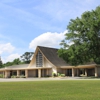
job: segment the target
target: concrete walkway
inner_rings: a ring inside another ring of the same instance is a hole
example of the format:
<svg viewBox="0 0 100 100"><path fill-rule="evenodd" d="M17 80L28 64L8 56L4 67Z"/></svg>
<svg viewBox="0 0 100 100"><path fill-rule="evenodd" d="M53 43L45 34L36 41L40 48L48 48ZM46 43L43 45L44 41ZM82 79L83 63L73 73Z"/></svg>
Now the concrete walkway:
<svg viewBox="0 0 100 100"><path fill-rule="evenodd" d="M28 81L46 81L59 80L100 80L100 78L90 78L76 77L58 77L54 78L50 77L51 78L0 78L0 82L17 82L21 81L19 82Z"/></svg>

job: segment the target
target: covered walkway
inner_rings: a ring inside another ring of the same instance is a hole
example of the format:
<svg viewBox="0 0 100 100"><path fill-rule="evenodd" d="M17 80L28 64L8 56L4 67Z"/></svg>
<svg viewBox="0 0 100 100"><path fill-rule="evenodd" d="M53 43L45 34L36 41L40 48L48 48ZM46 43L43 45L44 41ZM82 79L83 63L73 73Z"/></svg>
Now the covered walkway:
<svg viewBox="0 0 100 100"><path fill-rule="evenodd" d="M100 67L97 67L97 66L93 64L94 65L83 65L75 67L70 67L72 66L68 67L61 67L63 75L64 73L66 77L67 76L78 77L82 75L85 76L92 76L99 77L100 75L99 70L100 72Z"/></svg>

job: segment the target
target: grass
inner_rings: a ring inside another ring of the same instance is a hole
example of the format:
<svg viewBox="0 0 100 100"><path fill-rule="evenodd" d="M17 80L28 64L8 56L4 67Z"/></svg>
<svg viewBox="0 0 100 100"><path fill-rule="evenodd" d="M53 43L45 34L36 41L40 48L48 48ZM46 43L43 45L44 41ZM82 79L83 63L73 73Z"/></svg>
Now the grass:
<svg viewBox="0 0 100 100"><path fill-rule="evenodd" d="M100 81L98 80L68 80L66 81L42 81L26 82L1 82L0 85L0 100L100 100Z"/></svg>

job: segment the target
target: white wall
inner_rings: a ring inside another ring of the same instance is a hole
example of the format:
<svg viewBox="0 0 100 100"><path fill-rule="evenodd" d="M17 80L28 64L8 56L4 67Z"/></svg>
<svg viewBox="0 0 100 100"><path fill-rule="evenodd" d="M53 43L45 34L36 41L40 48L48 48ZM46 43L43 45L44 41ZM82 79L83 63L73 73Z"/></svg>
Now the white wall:
<svg viewBox="0 0 100 100"><path fill-rule="evenodd" d="M43 63L44 67L53 67L53 65L48 61L44 58L44 65Z"/></svg>
<svg viewBox="0 0 100 100"><path fill-rule="evenodd" d="M57 68L56 67L52 67L52 72L57 74Z"/></svg>
<svg viewBox="0 0 100 100"><path fill-rule="evenodd" d="M28 77L36 77L36 70L28 70Z"/></svg>
<svg viewBox="0 0 100 100"><path fill-rule="evenodd" d="M10 71L7 71L7 77L10 77Z"/></svg>

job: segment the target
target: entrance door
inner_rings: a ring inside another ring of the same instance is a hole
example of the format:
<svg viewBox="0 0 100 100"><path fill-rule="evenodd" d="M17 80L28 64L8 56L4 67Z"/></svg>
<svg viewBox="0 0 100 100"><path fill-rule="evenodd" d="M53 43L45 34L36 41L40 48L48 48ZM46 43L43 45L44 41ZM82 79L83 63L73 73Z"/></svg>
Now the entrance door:
<svg viewBox="0 0 100 100"><path fill-rule="evenodd" d="M46 77L46 69L42 69L42 77Z"/></svg>
<svg viewBox="0 0 100 100"><path fill-rule="evenodd" d="M72 76L72 69L67 69L67 76Z"/></svg>
<svg viewBox="0 0 100 100"><path fill-rule="evenodd" d="M10 78L12 75L12 71L10 71Z"/></svg>
<svg viewBox="0 0 100 100"><path fill-rule="evenodd" d="M38 70L36 70L36 77L38 77Z"/></svg>

